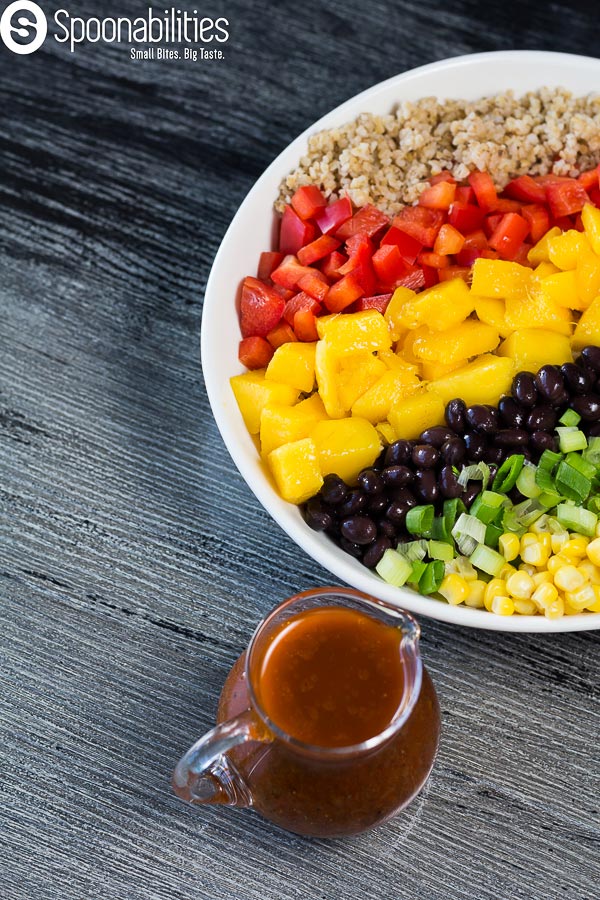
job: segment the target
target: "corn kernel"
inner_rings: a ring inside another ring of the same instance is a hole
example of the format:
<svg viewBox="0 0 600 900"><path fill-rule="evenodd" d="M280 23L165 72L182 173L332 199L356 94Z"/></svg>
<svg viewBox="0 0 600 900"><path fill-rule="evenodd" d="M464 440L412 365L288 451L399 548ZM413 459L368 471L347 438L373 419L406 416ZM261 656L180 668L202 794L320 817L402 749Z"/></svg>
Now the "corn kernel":
<svg viewBox="0 0 600 900"><path fill-rule="evenodd" d="M539 568L546 565L548 561L550 553L550 548L543 545L540 539L542 536L538 536L530 534L525 534L521 540L521 557L522 561Z"/></svg>
<svg viewBox="0 0 600 900"><path fill-rule="evenodd" d="M564 614L564 599L559 595L554 601L546 606L544 612L547 619L556 619L561 618Z"/></svg>
<svg viewBox="0 0 600 900"><path fill-rule="evenodd" d="M586 553L589 560L596 566L600 566L600 537L597 537L588 544L586 548Z"/></svg>
<svg viewBox="0 0 600 900"><path fill-rule="evenodd" d="M554 585L549 583L545 583L536 588L531 597L531 598L541 612L544 612L546 608L558 598L558 591Z"/></svg>
<svg viewBox="0 0 600 900"><path fill-rule="evenodd" d="M493 601L496 596L505 596L507 592L506 583L503 579L494 578L485 586L484 597L484 603L485 607L488 611L492 611L492 605Z"/></svg>
<svg viewBox="0 0 600 900"><path fill-rule="evenodd" d="M548 516L544 514L530 526L530 531L535 534L539 535L543 533L547 533L548 529Z"/></svg>
<svg viewBox="0 0 600 900"><path fill-rule="evenodd" d="M518 536L510 531L500 536L498 544L500 553L503 555L507 562L514 560L519 555L520 547L520 542Z"/></svg>
<svg viewBox="0 0 600 900"><path fill-rule="evenodd" d="M521 615L535 615L538 613L538 609L535 603L530 599L519 599L517 598L513 600L515 612Z"/></svg>
<svg viewBox="0 0 600 900"><path fill-rule="evenodd" d="M554 583L557 588L563 591L575 592L585 584L585 576L573 565L563 565L554 575Z"/></svg>
<svg viewBox="0 0 600 900"><path fill-rule="evenodd" d="M469 587L467 581L456 573L451 573L445 576L439 589L439 593L445 598L450 605L458 605L464 602L468 596L469 592Z"/></svg>
<svg viewBox="0 0 600 900"><path fill-rule="evenodd" d="M552 583L552 576L550 572L546 570L541 570L543 571L536 572L532 577L534 584L536 588L545 583Z"/></svg>
<svg viewBox="0 0 600 900"><path fill-rule="evenodd" d="M561 554L554 556L549 559L547 565L547 571L553 576L562 568L566 566L576 566L579 561L571 557Z"/></svg>
<svg viewBox="0 0 600 900"><path fill-rule="evenodd" d="M576 568L584 575L589 582L595 585L600 585L600 569L588 559L583 559Z"/></svg>
<svg viewBox="0 0 600 900"><path fill-rule="evenodd" d="M596 593L596 598L593 604L589 605L587 608L589 612L600 613L600 586L594 585L595 595Z"/></svg>
<svg viewBox="0 0 600 900"><path fill-rule="evenodd" d="M590 584L585 584L583 587L574 592L565 592L565 600L575 609L582 611L595 603L597 598L595 587Z"/></svg>
<svg viewBox="0 0 600 900"><path fill-rule="evenodd" d="M498 578L506 580L512 575L519 571L513 566L509 563L505 563L504 565L498 574Z"/></svg>
<svg viewBox="0 0 600 900"><path fill-rule="evenodd" d="M586 552L589 541L583 536L571 537L562 548L562 552L571 556L582 558L586 555Z"/></svg>
<svg viewBox="0 0 600 900"><path fill-rule="evenodd" d="M571 606L565 598L564 603L564 616L580 615L581 611Z"/></svg>
<svg viewBox="0 0 600 900"><path fill-rule="evenodd" d="M517 570L525 572L533 577L537 571L536 567L526 563L522 562L519 566Z"/></svg>
<svg viewBox="0 0 600 900"><path fill-rule="evenodd" d="M494 614L502 616L509 616L514 614L515 609L513 601L509 596L498 595L493 598L491 610Z"/></svg>
<svg viewBox="0 0 600 900"><path fill-rule="evenodd" d="M535 589L535 585L532 576L525 572L516 572L506 580L506 586L509 594L514 598L528 600Z"/></svg>
<svg viewBox="0 0 600 900"><path fill-rule="evenodd" d="M551 534L546 531L542 532L537 535L539 542L546 552L550 555L551 551Z"/></svg>
<svg viewBox="0 0 600 900"><path fill-rule="evenodd" d="M468 597L464 600L465 606L473 608L484 608L484 594L487 586L485 582L479 580L468 582L469 593Z"/></svg>
<svg viewBox="0 0 600 900"><path fill-rule="evenodd" d="M551 534L551 549L554 554L559 554L565 545L569 540L569 535L566 533L561 533L557 534Z"/></svg>

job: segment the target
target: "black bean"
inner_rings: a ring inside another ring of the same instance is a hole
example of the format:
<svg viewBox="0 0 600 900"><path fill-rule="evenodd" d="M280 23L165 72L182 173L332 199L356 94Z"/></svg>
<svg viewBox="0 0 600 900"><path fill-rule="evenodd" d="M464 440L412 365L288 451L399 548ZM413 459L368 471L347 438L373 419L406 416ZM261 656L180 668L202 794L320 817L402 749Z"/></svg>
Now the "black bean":
<svg viewBox="0 0 600 900"><path fill-rule="evenodd" d="M600 419L600 395L589 393L573 398L572 403L572 407L585 421L595 421Z"/></svg>
<svg viewBox="0 0 600 900"><path fill-rule="evenodd" d="M386 550L391 548L391 540L384 536L377 538L366 551L362 559L363 564L369 568L374 568L380 561Z"/></svg>
<svg viewBox="0 0 600 900"><path fill-rule="evenodd" d="M558 450L558 439L553 435L544 431L534 431L530 437L530 447L537 451L542 452L547 449L555 451Z"/></svg>
<svg viewBox="0 0 600 900"><path fill-rule="evenodd" d="M529 414L526 421L525 426L529 431L551 431L555 428L557 421L557 415L553 407L548 404L541 404L533 408Z"/></svg>
<svg viewBox="0 0 600 900"><path fill-rule="evenodd" d="M454 437L443 444L441 448L441 455L445 463L458 466L464 462L466 455L466 447L463 439L459 437Z"/></svg>
<svg viewBox="0 0 600 900"><path fill-rule="evenodd" d="M596 437L600 436L600 423L599 423L592 425L589 429L589 436L592 437Z"/></svg>
<svg viewBox="0 0 600 900"><path fill-rule="evenodd" d="M350 489L340 477L334 474L329 474L325 476L320 493L322 500L331 506L337 506L347 499L350 491Z"/></svg>
<svg viewBox="0 0 600 900"><path fill-rule="evenodd" d="M468 508L474 501L482 489L482 481L470 481L467 485L462 495L462 500Z"/></svg>
<svg viewBox="0 0 600 900"><path fill-rule="evenodd" d="M441 426L434 426L427 429L420 435L420 443L429 444L439 450L445 442L457 436L452 429Z"/></svg>
<svg viewBox="0 0 600 900"><path fill-rule="evenodd" d="M567 388L571 393L578 394L586 393L592 386L592 378L589 372L585 368L578 366L573 363L566 363L561 366L561 371Z"/></svg>
<svg viewBox="0 0 600 900"><path fill-rule="evenodd" d="M437 500L439 493L439 489L434 470L430 469L418 469L415 474L415 480L414 491L418 499L425 503L433 503Z"/></svg>
<svg viewBox="0 0 600 900"><path fill-rule="evenodd" d="M333 520L331 514L325 510L322 503L318 497L314 497L307 502L304 508L304 517L309 527L316 531L325 531L330 530L333 524Z"/></svg>
<svg viewBox="0 0 600 900"><path fill-rule="evenodd" d="M389 499L385 494L373 495L369 503L368 508L369 513L376 517L383 516L389 503Z"/></svg>
<svg viewBox="0 0 600 900"><path fill-rule="evenodd" d="M466 449L466 456L468 461L477 462L483 459L486 448L486 443L484 438L474 432L469 432L464 437L464 441Z"/></svg>
<svg viewBox="0 0 600 900"><path fill-rule="evenodd" d="M503 461L505 457L506 453L504 448L494 446L496 447L490 447L485 450L484 457L484 461L489 464L492 463L499 463Z"/></svg>
<svg viewBox="0 0 600 900"><path fill-rule="evenodd" d="M358 476L358 485L366 493L372 495L381 494L384 490L385 485L380 473L371 467L362 471Z"/></svg>
<svg viewBox="0 0 600 900"><path fill-rule="evenodd" d="M519 405L513 397L506 396L500 399L498 406L499 418L502 424L510 428L520 427L524 424L527 414L524 408Z"/></svg>
<svg viewBox="0 0 600 900"><path fill-rule="evenodd" d="M427 444L418 444L413 448L412 457L412 461L415 466L426 469L434 468L439 460L440 454L436 448Z"/></svg>
<svg viewBox="0 0 600 900"><path fill-rule="evenodd" d="M508 447L510 448L524 446L529 443L530 436L528 432L522 429L502 429L495 434L494 439L496 446L504 448Z"/></svg>
<svg viewBox="0 0 600 900"><path fill-rule="evenodd" d="M450 499L460 497L463 492L462 486L458 482L458 478L453 469L452 465L446 465L441 470L439 476L439 486L442 496Z"/></svg>
<svg viewBox="0 0 600 900"><path fill-rule="evenodd" d="M391 521L386 519L382 519L378 524L378 533L380 536L384 536L388 538L393 542L396 540L396 531L394 526Z"/></svg>
<svg viewBox="0 0 600 900"><path fill-rule="evenodd" d="M385 452L384 462L386 466L400 465L408 463L410 460L412 452L412 442L405 440L398 440L389 446Z"/></svg>
<svg viewBox="0 0 600 900"><path fill-rule="evenodd" d="M418 501L412 491L407 488L400 488L393 491L392 499L396 502L402 503L404 505L409 509L417 505Z"/></svg>
<svg viewBox="0 0 600 900"><path fill-rule="evenodd" d="M593 371L598 374L600 374L600 347L594 346L586 346L581 352L581 356L584 360L587 366Z"/></svg>
<svg viewBox="0 0 600 900"><path fill-rule="evenodd" d="M382 478L386 488L402 487L411 483L414 478L414 473L411 469L404 465L389 466L382 471Z"/></svg>
<svg viewBox="0 0 600 900"><path fill-rule="evenodd" d="M386 511L386 517L394 526L403 526L405 523L407 513L410 507L408 505L398 501L393 501L388 507Z"/></svg>
<svg viewBox="0 0 600 900"><path fill-rule="evenodd" d="M466 409L466 405L463 400L457 398L452 400L446 405L445 412L445 419L448 426L457 434L461 434L465 431L466 423L465 415Z"/></svg>
<svg viewBox="0 0 600 900"><path fill-rule="evenodd" d="M359 490L352 490L346 500L340 506L336 508L336 512L340 517L345 518L354 515L363 511L367 508L369 501L368 495Z"/></svg>
<svg viewBox="0 0 600 900"><path fill-rule="evenodd" d="M498 426L498 411L493 407L477 404L469 407L466 412L466 419L470 427L479 433L485 435L494 433Z"/></svg>
<svg viewBox="0 0 600 900"><path fill-rule="evenodd" d="M363 553L364 548L360 545L341 537L339 543L340 547L346 552L356 558L360 559Z"/></svg>
<svg viewBox="0 0 600 900"><path fill-rule="evenodd" d="M523 371L516 374L512 383L511 392L514 399L522 406L528 408L534 406L538 399L538 394L534 374Z"/></svg>
<svg viewBox="0 0 600 900"><path fill-rule="evenodd" d="M369 544L377 537L377 529L375 523L370 517L358 515L344 519L341 523L340 528L340 532L345 539L356 544L364 545Z"/></svg>
<svg viewBox="0 0 600 900"><path fill-rule="evenodd" d="M535 378L535 382L539 395L544 399L556 406L566 403L569 398L565 387L563 375L559 367L555 365L545 365L540 368Z"/></svg>
<svg viewBox="0 0 600 900"><path fill-rule="evenodd" d="M496 475L499 465L495 463L490 463L488 467L490 475L490 485ZM501 462L504 460L504 454L501 460L498 461Z"/></svg>

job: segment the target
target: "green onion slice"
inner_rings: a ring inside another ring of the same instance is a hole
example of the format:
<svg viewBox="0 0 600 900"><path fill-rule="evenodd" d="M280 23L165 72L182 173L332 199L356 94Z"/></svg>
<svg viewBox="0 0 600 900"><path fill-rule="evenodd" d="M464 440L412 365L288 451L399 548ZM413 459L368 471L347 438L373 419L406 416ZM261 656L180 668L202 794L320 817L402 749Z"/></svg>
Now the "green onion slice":
<svg viewBox="0 0 600 900"><path fill-rule="evenodd" d="M579 450L583 450L587 448L587 440L584 433L575 427L556 427L556 431L559 437L559 445L562 453L567 453Z"/></svg>
<svg viewBox="0 0 600 900"><path fill-rule="evenodd" d="M394 549L387 549L379 562L375 567L377 572L384 581L395 586L399 587L405 584L412 572L412 565L408 560Z"/></svg>
<svg viewBox="0 0 600 900"><path fill-rule="evenodd" d="M591 480L572 465L563 460L558 467L555 480L556 490L562 495L568 499L581 503L586 500L590 493L592 485Z"/></svg>
<svg viewBox="0 0 600 900"><path fill-rule="evenodd" d="M490 477L490 470L488 465L482 461L476 464L465 466L462 470L458 478L458 482L460 486L465 487L470 480L480 480L484 483L482 489L486 490Z"/></svg>
<svg viewBox="0 0 600 900"><path fill-rule="evenodd" d="M406 516L406 528L409 533L419 535L429 535L432 528L435 514L434 505L424 505L416 506L409 510Z"/></svg>
<svg viewBox="0 0 600 900"><path fill-rule="evenodd" d="M557 518L559 523L567 529L589 537L594 537L596 527L598 520L598 516L593 512L582 507L573 505L564 502L557 507Z"/></svg>
<svg viewBox="0 0 600 900"><path fill-rule="evenodd" d="M419 580L419 591L426 595L431 594L439 590L445 574L444 562L437 559L428 563L424 571Z"/></svg>
<svg viewBox="0 0 600 900"><path fill-rule="evenodd" d="M483 544L479 544L475 549L470 556L470 560L474 567L479 569L496 578L500 573L506 562L503 556L492 548L488 547Z"/></svg>
<svg viewBox="0 0 600 900"><path fill-rule="evenodd" d="M520 454L513 454L504 461L498 470L495 476L492 487L494 491L506 493L514 487L525 460L524 456Z"/></svg>
<svg viewBox="0 0 600 900"><path fill-rule="evenodd" d="M581 416L577 414L575 410L571 409L567 409L558 421L562 424L561 425L569 427L577 426L581 420Z"/></svg>

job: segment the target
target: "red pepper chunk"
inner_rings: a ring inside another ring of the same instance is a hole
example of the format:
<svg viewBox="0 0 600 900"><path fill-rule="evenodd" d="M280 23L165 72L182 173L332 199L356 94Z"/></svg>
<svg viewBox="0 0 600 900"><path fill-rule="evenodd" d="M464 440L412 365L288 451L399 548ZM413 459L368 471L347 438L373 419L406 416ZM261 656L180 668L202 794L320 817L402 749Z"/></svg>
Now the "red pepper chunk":
<svg viewBox="0 0 600 900"><path fill-rule="evenodd" d="M296 213L291 206L286 206L281 220L279 249L281 253L288 254L296 254L300 248L306 244L311 242L315 236L315 227L312 223L303 221Z"/></svg>
<svg viewBox="0 0 600 900"><path fill-rule="evenodd" d="M304 342L312 342L318 340L318 333L315 315L308 309L297 310L293 320L295 333L298 340Z"/></svg>
<svg viewBox="0 0 600 900"><path fill-rule="evenodd" d="M243 282L240 306L241 331L244 338L254 336L264 337L279 323L285 307L285 302L275 289L255 278L248 276Z"/></svg>
<svg viewBox="0 0 600 900"><path fill-rule="evenodd" d="M419 206L410 206L403 209L394 219L392 224L396 228L408 234L420 243L424 247L432 248L438 233L444 221L445 216L443 211Z"/></svg>
<svg viewBox="0 0 600 900"><path fill-rule="evenodd" d="M456 193L456 184L454 181L440 180L422 192L417 203L423 207L440 210L448 210L454 201Z"/></svg>
<svg viewBox="0 0 600 900"><path fill-rule="evenodd" d="M321 272L315 271L307 273L300 278L298 282L298 288L306 293L318 301L323 302L327 294L329 287L327 280Z"/></svg>
<svg viewBox="0 0 600 900"><path fill-rule="evenodd" d="M266 367L270 361L274 353L274 349L272 345L262 337L256 336L251 336L240 341L238 353L238 358L242 365L249 369L258 369Z"/></svg>
<svg viewBox="0 0 600 900"><path fill-rule="evenodd" d="M419 241L405 232L397 228L392 225L381 240L380 246L389 245L396 245L398 248L402 257L412 266L423 246Z"/></svg>
<svg viewBox="0 0 600 900"><path fill-rule="evenodd" d="M529 224L531 240L536 243L546 234L550 227L550 217L546 206L542 205L533 204L524 206L520 213Z"/></svg>
<svg viewBox="0 0 600 900"><path fill-rule="evenodd" d="M279 252L262 252L260 256L257 274L257 278L261 280L267 280L271 275L275 268L280 264L283 259L283 254Z"/></svg>
<svg viewBox="0 0 600 900"><path fill-rule="evenodd" d="M384 228L389 225L389 218L382 212L371 204L367 204L360 209L336 231L336 236L345 240L355 235L363 235L369 238L373 237Z"/></svg>
<svg viewBox="0 0 600 900"><path fill-rule="evenodd" d="M475 171L470 174L468 178L469 183L473 190L478 204L485 213L494 209L498 199L496 189L493 181L490 175L485 172Z"/></svg>
<svg viewBox="0 0 600 900"><path fill-rule="evenodd" d="M275 328L270 331L266 337L266 339L273 348L276 349L285 343L297 341L297 338L291 326L286 321L281 321Z"/></svg>
<svg viewBox="0 0 600 900"><path fill-rule="evenodd" d="M530 175L524 175L514 179L505 186L504 193L509 197L530 204L544 204L546 201L546 195L545 188L541 185Z"/></svg>
<svg viewBox="0 0 600 900"><path fill-rule="evenodd" d="M456 201L450 208L448 216L448 223L450 224L463 234L467 234L477 229L481 228L485 215L484 211L474 204Z"/></svg>
<svg viewBox="0 0 600 900"><path fill-rule="evenodd" d="M319 211L315 217L315 221L323 234L329 234L337 232L343 223L352 217L352 205L348 197L344 196L338 200L330 203Z"/></svg>
<svg viewBox="0 0 600 900"><path fill-rule="evenodd" d="M588 194L583 186L580 182L572 179L566 182L549 183L546 187L546 194L547 200L552 216L556 219L574 214L580 212L589 200Z"/></svg>
<svg viewBox="0 0 600 900"><path fill-rule="evenodd" d="M461 250L465 242L465 238L458 230L446 222L441 228L436 239L433 249L435 253L442 255L456 254Z"/></svg>
<svg viewBox="0 0 600 900"><path fill-rule="evenodd" d="M300 249L297 254L299 262L303 265L310 266L315 262L327 256L338 248L342 244L340 240L329 235L321 235L320 237Z"/></svg>
<svg viewBox="0 0 600 900"><path fill-rule="evenodd" d="M353 306L353 310L357 312L372 309L379 311L383 316L391 299L392 295L391 293L383 294L361 298L356 301Z"/></svg>
<svg viewBox="0 0 600 900"><path fill-rule="evenodd" d="M304 292L300 292L288 300L285 306L283 317L287 323L294 327L294 322L296 314L300 311L308 311L315 316L321 313L321 304L314 298Z"/></svg>
<svg viewBox="0 0 600 900"><path fill-rule="evenodd" d="M340 270L348 260L348 257L344 254L338 251L334 251L326 257L321 265L321 270L323 273L330 281L337 280L341 275Z"/></svg>
<svg viewBox="0 0 600 900"><path fill-rule="evenodd" d="M395 285L398 280L408 272L409 268L409 264L402 256L398 247L394 244L387 244L381 246L374 254L372 260L374 270L378 280L383 285L387 285L391 286Z"/></svg>
<svg viewBox="0 0 600 900"><path fill-rule="evenodd" d="M291 199L291 204L298 215L302 220L312 219L327 204L327 200L319 188L314 185L306 185L297 189Z"/></svg>
<svg viewBox="0 0 600 900"><path fill-rule="evenodd" d="M344 276L342 279L331 286L325 299L325 305L330 312L340 312L360 297L365 293L361 285L352 272Z"/></svg>
<svg viewBox="0 0 600 900"><path fill-rule="evenodd" d="M501 219L489 240L489 246L500 254L501 258L508 260L514 260L518 252L521 245L529 233L529 226L526 220L520 215L516 213L507 213Z"/></svg>

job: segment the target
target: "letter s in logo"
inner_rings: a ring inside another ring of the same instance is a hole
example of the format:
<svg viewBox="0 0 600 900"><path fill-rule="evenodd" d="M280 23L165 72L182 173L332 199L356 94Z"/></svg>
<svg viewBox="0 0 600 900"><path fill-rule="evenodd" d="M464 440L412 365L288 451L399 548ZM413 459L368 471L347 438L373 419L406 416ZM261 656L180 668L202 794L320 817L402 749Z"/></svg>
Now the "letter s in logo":
<svg viewBox="0 0 600 900"><path fill-rule="evenodd" d="M7 6L0 18L0 37L8 49L17 54L23 55L35 52L43 43L46 37L48 28L45 14L38 4L29 0L16 0ZM28 43L18 43L13 35L23 38L31 38Z"/></svg>

